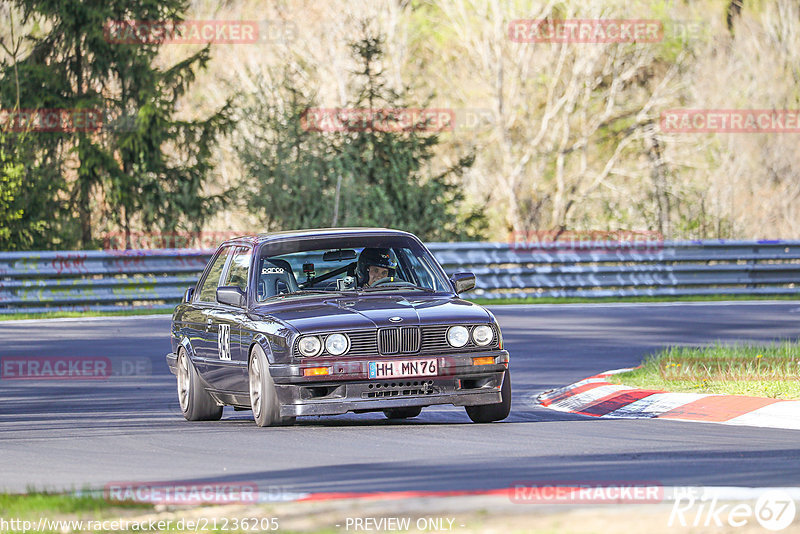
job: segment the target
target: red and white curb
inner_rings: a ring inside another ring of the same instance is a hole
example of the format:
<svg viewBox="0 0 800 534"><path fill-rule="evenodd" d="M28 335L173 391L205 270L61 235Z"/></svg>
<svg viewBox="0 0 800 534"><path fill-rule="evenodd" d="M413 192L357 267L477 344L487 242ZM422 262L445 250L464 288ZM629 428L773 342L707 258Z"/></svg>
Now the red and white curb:
<svg viewBox="0 0 800 534"><path fill-rule="evenodd" d="M419 499L433 500L437 499L482 497L507 499L513 504L571 504L648 503L668 502L693 497L699 501L707 501L714 499L725 501L742 500L756 500L766 492L781 491L794 501L800 501L800 487L751 487L729 486L663 486L657 483L628 482L624 481L607 482L567 481L557 483L547 482L526 481L502 488L471 490L423 490L356 492L310 492L278 497L270 492L260 492L258 502L309 502L347 500L370 501L385 501Z"/></svg>
<svg viewBox="0 0 800 534"><path fill-rule="evenodd" d="M73 491L66 494L76 497L93 497L115 503L164 504L168 505L286 503L352 500L359 501L390 501L420 499L430 502L435 499L462 498L498 498L505 499L514 504L590 504L667 502L691 496L699 500L756 500L766 492L778 490L784 492L793 500L800 501L800 487L682 486L662 486L658 482L626 481L564 481L557 482L521 481L507 487L469 490L413 490L346 492L289 492L276 488L258 489L246 499L239 500L219 499L214 495L195 501L162 500L152 495L148 498L133 498L127 501L110 500L106 489ZM177 482L172 490L179 488L192 487ZM250 482L233 484L248 486Z"/></svg>
<svg viewBox="0 0 800 534"><path fill-rule="evenodd" d="M632 370L627 368L604 372L564 387L542 393L536 399L538 404L559 411L606 418L652 418L721 423L726 424L800 430L800 401L793 401L756 397L711 394L673 393L656 390L646 390L609 383L608 376Z"/></svg>

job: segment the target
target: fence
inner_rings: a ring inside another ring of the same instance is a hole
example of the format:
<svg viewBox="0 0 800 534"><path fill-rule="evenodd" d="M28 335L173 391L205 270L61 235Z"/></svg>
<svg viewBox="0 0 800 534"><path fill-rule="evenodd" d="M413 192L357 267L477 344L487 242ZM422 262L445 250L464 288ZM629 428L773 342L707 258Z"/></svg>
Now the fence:
<svg viewBox="0 0 800 534"><path fill-rule="evenodd" d="M513 246L508 243L433 243L428 246L448 273L470 271L477 275L477 288L464 296L497 299L533 297L574 297L681 296L718 294L733 295L800 295L800 241L711 241L647 243L626 247L609 247L607 243L581 243L568 249L543 246L527 248ZM101 311L140 308L170 309L179 302L186 288L194 284L213 251L207 250L168 249L158 250L46 252L0 252L0 313L37 312L60 310L94 310Z"/></svg>

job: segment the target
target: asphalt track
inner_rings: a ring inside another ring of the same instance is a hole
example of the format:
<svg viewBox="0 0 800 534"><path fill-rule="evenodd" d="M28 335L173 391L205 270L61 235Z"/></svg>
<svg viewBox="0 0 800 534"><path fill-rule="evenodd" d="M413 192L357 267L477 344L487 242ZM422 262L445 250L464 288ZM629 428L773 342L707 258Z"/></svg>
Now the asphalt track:
<svg viewBox="0 0 800 534"><path fill-rule="evenodd" d="M646 482L665 485L744 486L800 486L800 431L657 420L606 420L556 412L535 406L530 400L541 391L568 384L601 371L636 365L646 354L666 345L797 338L800 334L800 302L581 305L493 306L501 325L513 370L513 414L503 423L471 424L461 408L427 408L418 419L393 423L376 414L300 419L295 427L258 429L248 412L225 411L222 422L194 423L184 421L178 409L174 377L163 362L168 345L169 316L9 322L0 322L0 356L105 356L111 358L116 375L104 380L0 381L0 490L103 488L108 482L253 482L272 492L324 492L487 489L508 487L515 483Z"/></svg>

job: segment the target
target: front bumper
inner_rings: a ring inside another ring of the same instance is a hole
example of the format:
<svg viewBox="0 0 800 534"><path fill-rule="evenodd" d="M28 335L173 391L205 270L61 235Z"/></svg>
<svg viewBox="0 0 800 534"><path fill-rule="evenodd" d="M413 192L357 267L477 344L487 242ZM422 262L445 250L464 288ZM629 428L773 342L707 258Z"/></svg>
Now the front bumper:
<svg viewBox="0 0 800 534"><path fill-rule="evenodd" d="M374 411L395 408L446 404L460 406L494 404L503 401L500 392L508 362L508 353L505 349L454 355L417 355L397 358L410 360L437 359L438 374L434 376L370 379L368 373L369 359L350 360L316 359L299 364L275 365L270 366L283 417L318 415L337 415L349 412ZM303 368L325 366L330 368L330 375L303 377ZM495 364L473 365L473 358L493 356Z"/></svg>

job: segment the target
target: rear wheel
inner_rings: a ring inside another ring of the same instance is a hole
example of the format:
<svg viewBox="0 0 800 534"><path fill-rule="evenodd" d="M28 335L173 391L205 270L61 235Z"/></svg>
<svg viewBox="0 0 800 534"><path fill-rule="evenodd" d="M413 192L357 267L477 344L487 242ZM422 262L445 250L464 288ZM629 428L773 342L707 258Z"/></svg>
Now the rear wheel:
<svg viewBox="0 0 800 534"><path fill-rule="evenodd" d="M263 350L260 346L256 344L251 353L249 367L249 385L251 406L256 424L260 427L295 424L295 417L280 417L280 407L274 382L269 371L269 365Z"/></svg>
<svg viewBox="0 0 800 534"><path fill-rule="evenodd" d="M500 403L484 405L470 406L465 407L467 414L472 421L478 423L487 423L497 421L504 419L509 416L511 405L511 386L510 371L506 370L504 374L501 390L501 397L502 399Z"/></svg>
<svg viewBox="0 0 800 534"><path fill-rule="evenodd" d="M383 410L384 415L390 419L403 419L412 418L417 416L421 414L422 407L408 407L404 408L395 408Z"/></svg>
<svg viewBox="0 0 800 534"><path fill-rule="evenodd" d="M181 410L186 420L190 421L217 420L221 418L223 407L217 405L213 398L208 394L202 385L198 374L184 348L180 348L178 356L177 365L177 391Z"/></svg>

